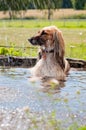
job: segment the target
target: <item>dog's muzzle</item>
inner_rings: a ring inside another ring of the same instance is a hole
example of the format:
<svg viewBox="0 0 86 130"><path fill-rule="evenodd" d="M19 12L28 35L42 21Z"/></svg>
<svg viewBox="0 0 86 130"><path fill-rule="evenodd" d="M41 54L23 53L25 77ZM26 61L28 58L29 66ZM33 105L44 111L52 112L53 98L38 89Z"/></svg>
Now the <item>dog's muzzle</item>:
<svg viewBox="0 0 86 130"><path fill-rule="evenodd" d="M27 40L33 45L37 45L36 40L33 39L35 38L31 38Z"/></svg>
<svg viewBox="0 0 86 130"><path fill-rule="evenodd" d="M43 42L41 42L43 41L39 38L35 38L33 37L27 40L33 45L37 45L41 46L45 43Z"/></svg>

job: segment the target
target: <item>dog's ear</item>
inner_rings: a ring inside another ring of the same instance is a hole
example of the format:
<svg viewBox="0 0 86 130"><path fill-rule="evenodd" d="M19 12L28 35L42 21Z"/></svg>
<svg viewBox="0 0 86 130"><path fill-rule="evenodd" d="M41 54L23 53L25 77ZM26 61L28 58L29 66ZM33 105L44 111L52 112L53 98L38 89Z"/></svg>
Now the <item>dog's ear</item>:
<svg viewBox="0 0 86 130"><path fill-rule="evenodd" d="M54 56L56 60L60 65L62 68L63 70L65 66L64 61L64 55L65 51L64 40L62 34L60 30L56 30L53 37L54 43Z"/></svg>

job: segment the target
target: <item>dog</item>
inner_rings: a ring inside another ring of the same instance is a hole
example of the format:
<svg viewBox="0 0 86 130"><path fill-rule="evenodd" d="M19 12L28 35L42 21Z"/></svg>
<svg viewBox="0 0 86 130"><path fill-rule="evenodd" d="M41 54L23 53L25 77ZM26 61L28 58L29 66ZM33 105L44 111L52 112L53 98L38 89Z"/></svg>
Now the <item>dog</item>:
<svg viewBox="0 0 86 130"><path fill-rule="evenodd" d="M64 57L65 53L65 45L64 40L62 34L62 32L55 26L47 26L49 27L45 27L37 33L38 34L34 36L29 39L28 39L31 44L35 46L37 45L40 46L39 59L37 63L32 69L32 71L31 71L34 76L39 77L48 77L55 78L57 80L61 80L61 81L65 80L70 68L70 66L68 62Z"/></svg>

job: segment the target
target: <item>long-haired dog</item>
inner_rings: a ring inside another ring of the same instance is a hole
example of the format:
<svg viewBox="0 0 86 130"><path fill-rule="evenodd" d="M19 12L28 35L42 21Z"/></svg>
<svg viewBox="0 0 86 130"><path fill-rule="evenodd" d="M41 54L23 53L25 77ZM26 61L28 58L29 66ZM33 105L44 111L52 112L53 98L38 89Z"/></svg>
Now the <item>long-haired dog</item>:
<svg viewBox="0 0 86 130"><path fill-rule="evenodd" d="M53 26L48 26L50 27L45 27L40 31L39 31L37 35L29 39L28 38L29 42L33 45L37 45L40 46L40 54L39 52L40 58L36 65L32 68L32 72L34 76L41 77L50 77L54 78L58 80L65 80L65 78L68 72L70 67L69 68L69 64L68 61L64 58L65 52L65 46L63 37L61 32L57 27Z"/></svg>

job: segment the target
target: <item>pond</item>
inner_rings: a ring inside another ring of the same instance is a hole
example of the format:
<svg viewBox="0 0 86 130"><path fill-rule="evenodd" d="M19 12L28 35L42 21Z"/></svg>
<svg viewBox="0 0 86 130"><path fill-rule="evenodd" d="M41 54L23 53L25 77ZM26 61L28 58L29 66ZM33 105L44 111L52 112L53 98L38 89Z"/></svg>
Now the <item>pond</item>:
<svg viewBox="0 0 86 130"><path fill-rule="evenodd" d="M22 112L24 107L28 107L31 112L35 114L36 113L40 117L43 115L50 116L48 115L54 116L58 121L62 122L62 127L66 127L65 128L74 123L81 125L86 125L86 71L72 70L71 69L70 73L67 78L67 81L64 82L60 84L61 85L57 87L49 86L43 86L43 85L42 81L38 80L33 82L29 80L30 74L29 69L25 68L2 68L1 66L0 71L0 118L0 125L2 129L0 130L5 130L3 129L9 127L13 127L12 130L13 130L17 129L15 120L14 122L13 120L13 124L8 123L12 117L16 114L12 114L12 112L17 114L18 115L19 109L20 111L20 116ZM28 127L29 129L28 123L25 125L22 124L23 122L20 125L18 130L21 130L21 128L27 130ZM5 115L3 117L3 119L1 115ZM16 120L19 120L18 116ZM28 117L27 116L25 120L27 120ZM11 118L6 118L10 116L10 117ZM23 126L27 126L25 127L23 128ZM9 124L8 126L6 125ZM4 122L5 120L5 124Z"/></svg>

